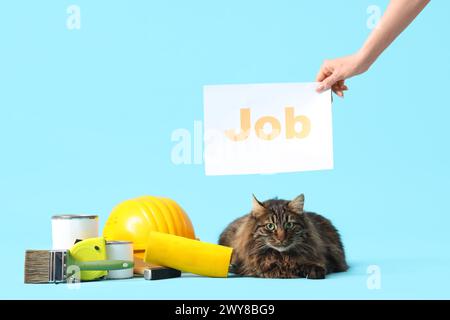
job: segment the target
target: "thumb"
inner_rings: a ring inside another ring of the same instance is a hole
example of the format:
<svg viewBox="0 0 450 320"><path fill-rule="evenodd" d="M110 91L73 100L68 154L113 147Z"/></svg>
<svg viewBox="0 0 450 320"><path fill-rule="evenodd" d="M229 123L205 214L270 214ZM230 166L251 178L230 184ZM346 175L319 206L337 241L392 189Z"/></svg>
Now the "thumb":
<svg viewBox="0 0 450 320"><path fill-rule="evenodd" d="M339 81L339 76L336 74L338 73L334 73L322 81L319 85L317 89L320 93L329 89L338 81Z"/></svg>

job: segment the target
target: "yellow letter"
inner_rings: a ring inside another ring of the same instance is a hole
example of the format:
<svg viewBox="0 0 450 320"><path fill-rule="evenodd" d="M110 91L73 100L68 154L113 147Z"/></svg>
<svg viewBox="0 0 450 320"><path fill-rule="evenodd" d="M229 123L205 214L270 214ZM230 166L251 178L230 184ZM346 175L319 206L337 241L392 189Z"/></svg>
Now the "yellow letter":
<svg viewBox="0 0 450 320"><path fill-rule="evenodd" d="M226 136L233 141L241 141L247 139L250 133L251 126L250 119L250 110L251 109L248 108L244 109L240 109L240 114L241 122L240 120L241 128L241 132L237 135L233 129L226 130L225 133Z"/></svg>
<svg viewBox="0 0 450 320"><path fill-rule="evenodd" d="M298 138L304 138L308 136L310 132L311 128L311 124L309 118L305 116L299 116L295 117L294 114L294 108L292 107L287 107L286 109L285 107L286 125L286 138L289 139L297 137ZM295 128L295 124L299 121L302 125L302 128L300 132L296 132Z"/></svg>
<svg viewBox="0 0 450 320"><path fill-rule="evenodd" d="M266 140L271 140L275 138L280 134L281 128L280 122L275 118L270 116L266 116L261 118L256 122L255 127L256 135L260 138ZM266 123L270 123L271 125L272 130L269 135L265 133L263 128Z"/></svg>

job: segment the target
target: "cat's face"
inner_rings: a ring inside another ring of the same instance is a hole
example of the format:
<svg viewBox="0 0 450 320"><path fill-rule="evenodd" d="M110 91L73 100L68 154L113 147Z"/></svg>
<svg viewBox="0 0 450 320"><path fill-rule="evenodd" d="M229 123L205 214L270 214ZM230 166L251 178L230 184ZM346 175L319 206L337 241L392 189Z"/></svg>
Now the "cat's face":
<svg viewBox="0 0 450 320"><path fill-rule="evenodd" d="M302 236L306 227L303 212L304 195L301 195L291 201L279 200L270 200L262 203L254 198L252 214L255 219L255 226L253 236L255 240L262 248L271 248L281 252L289 251L302 241Z"/></svg>

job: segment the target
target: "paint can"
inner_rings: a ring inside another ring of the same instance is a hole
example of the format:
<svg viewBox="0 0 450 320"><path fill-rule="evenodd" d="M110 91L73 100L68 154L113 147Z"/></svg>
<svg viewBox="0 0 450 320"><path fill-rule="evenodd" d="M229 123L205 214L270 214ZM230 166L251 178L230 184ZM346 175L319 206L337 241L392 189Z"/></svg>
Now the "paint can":
<svg viewBox="0 0 450 320"><path fill-rule="evenodd" d="M54 250L69 249L79 240L98 237L98 215L62 215L56 215L52 216L52 247Z"/></svg>
<svg viewBox="0 0 450 320"><path fill-rule="evenodd" d="M107 258L110 260L124 260L133 261L134 258L133 253L133 247L132 242L128 241L106 241L106 248ZM133 268L128 268L130 269L108 271L107 279L125 279L133 277Z"/></svg>

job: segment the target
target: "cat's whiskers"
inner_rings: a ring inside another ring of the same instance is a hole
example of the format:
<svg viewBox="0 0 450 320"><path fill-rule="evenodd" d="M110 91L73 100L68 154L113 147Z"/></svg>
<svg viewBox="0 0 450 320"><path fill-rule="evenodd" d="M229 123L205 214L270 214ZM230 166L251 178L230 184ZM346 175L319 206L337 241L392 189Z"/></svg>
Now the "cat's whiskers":
<svg viewBox="0 0 450 320"><path fill-rule="evenodd" d="M250 248L250 253L253 254L259 253L261 251L268 248L268 247L265 241L259 241L254 244L256 245Z"/></svg>

